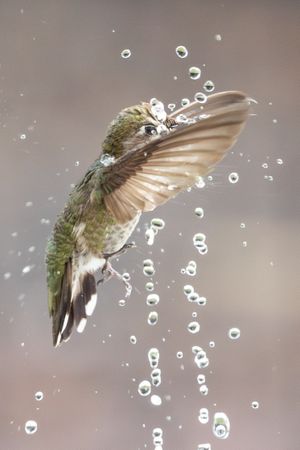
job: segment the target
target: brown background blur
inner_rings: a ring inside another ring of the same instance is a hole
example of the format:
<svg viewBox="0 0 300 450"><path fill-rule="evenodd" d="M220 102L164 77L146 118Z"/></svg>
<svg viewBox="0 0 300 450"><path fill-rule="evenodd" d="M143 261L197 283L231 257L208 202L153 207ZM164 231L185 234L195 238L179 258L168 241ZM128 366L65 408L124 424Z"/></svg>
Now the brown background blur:
<svg viewBox="0 0 300 450"><path fill-rule="evenodd" d="M213 450L294 450L298 448L297 386L299 379L298 341L299 255L299 3L295 1L234 1L180 0L18 1L0 0L0 69L1 233L0 446L1 450L69 449L82 450L124 450L153 449L152 428L159 425L164 431L164 450L196 450L199 443L210 442ZM124 294L123 286L115 279L99 289L100 302L83 335L74 334L70 342L55 351L51 346L51 329L47 311L44 258L46 240L73 182L77 181L97 155L108 123L120 109L155 96L167 104L194 95L208 78L214 80L217 91L240 88L259 101L235 149L217 168L206 187L183 195L151 214L146 214L133 237L139 248L128 253L116 265L119 270L130 272L135 290L123 309L117 304ZM154 406L137 392L138 382L151 376L146 352L153 346L159 348L161 356L162 385L152 390L163 398L162 406ZM148 312L142 264L145 257L152 257L156 267L155 284L161 300L157 307L159 322L154 328L147 324ZM211 419L215 411L225 411L231 420L231 432L228 440L220 441L213 436L210 425L199 424L198 411L207 406ZM191 353L191 345L200 345L209 353L210 365L205 371L210 394L200 395L196 379L198 372ZM154 216L164 218L167 226L159 234L153 247L148 247L144 237L145 224ZM192 283L197 291L208 298L205 308L187 302L182 290L185 283ZM192 245L192 235L199 231L207 233L209 253L201 257ZM191 259L197 260L198 271L195 279L180 274L180 270ZM202 329L198 335L188 334L187 327L195 310ZM202 77L197 81L190 80L186 71L193 65L202 67ZM226 334L232 325L241 328L241 339L231 342ZM27 436L23 426L28 419L37 420L38 431ZM175 55L175 46L187 45L189 57L181 60ZM239 172L240 181L235 185L228 183L228 173ZM204 207L205 217L201 220L194 215L195 206ZM127 60L120 58L120 51L129 47L133 55ZM45 395L39 403L33 396L40 389ZM261 404L257 411L250 407L255 399ZM136 346L129 342L130 335L138 337ZM176 351L184 351L183 359L176 359ZM34 266L29 273L22 273L22 268ZM215 341L215 348L208 348L211 340Z"/></svg>

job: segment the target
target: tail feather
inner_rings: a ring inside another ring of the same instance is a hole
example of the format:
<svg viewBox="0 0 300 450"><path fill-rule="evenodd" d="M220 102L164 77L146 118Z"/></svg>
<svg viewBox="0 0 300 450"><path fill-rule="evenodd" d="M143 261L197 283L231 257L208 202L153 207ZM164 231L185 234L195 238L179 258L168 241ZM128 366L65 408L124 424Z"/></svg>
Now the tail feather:
<svg viewBox="0 0 300 450"><path fill-rule="evenodd" d="M57 308L53 315L53 344L55 347L61 344L62 341L67 341L70 337L74 325L74 323L78 332L83 332L87 321L87 316L90 316L93 312L95 308L97 299L96 286L96 282L94 277L91 273L87 272L79 274L72 267L72 258L66 263L60 291L58 297Z"/></svg>

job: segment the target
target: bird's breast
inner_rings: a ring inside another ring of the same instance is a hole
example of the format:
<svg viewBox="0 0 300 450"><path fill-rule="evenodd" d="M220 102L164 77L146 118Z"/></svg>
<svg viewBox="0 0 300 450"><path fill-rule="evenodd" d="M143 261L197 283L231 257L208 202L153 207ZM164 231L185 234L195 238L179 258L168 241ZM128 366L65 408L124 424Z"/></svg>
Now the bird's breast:
<svg viewBox="0 0 300 450"><path fill-rule="evenodd" d="M109 225L106 230L104 241L104 246L103 253L110 254L118 251L123 247L134 230L140 218L141 213L139 213L130 221L124 224L119 224L117 223Z"/></svg>

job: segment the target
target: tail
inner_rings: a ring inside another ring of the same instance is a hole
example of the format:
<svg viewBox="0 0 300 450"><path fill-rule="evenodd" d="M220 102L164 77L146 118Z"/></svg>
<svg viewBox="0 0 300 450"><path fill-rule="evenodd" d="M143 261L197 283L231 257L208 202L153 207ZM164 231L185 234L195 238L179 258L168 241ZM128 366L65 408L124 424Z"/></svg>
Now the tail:
<svg viewBox="0 0 300 450"><path fill-rule="evenodd" d="M96 305L97 300L96 283L94 276L88 272L81 273L77 271L72 264L72 258L70 258L66 264L61 284L61 288L56 299L56 307L52 314L53 324L52 330L53 336L53 345L57 348L63 341L67 341L70 337L74 324L78 332L83 332L88 316L92 315Z"/></svg>

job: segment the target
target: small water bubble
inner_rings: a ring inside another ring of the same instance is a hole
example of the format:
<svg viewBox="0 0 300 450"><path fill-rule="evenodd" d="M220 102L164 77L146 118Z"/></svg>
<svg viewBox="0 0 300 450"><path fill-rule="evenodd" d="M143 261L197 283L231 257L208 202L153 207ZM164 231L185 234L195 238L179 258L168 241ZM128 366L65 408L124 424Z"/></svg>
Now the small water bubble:
<svg viewBox="0 0 300 450"><path fill-rule="evenodd" d="M234 172L233 172L229 174L228 179L230 183L234 184L238 182L239 181L239 177L238 173Z"/></svg>
<svg viewBox="0 0 300 450"><path fill-rule="evenodd" d="M233 327L234 328L230 328L228 332L228 337L233 340L239 339L241 333L239 328Z"/></svg>
<svg viewBox="0 0 300 450"><path fill-rule="evenodd" d="M119 306L123 307L127 304L126 303L125 299L120 299L118 302Z"/></svg>
<svg viewBox="0 0 300 450"><path fill-rule="evenodd" d="M259 407L259 402L258 401L254 401L251 403L251 407L254 409L258 409Z"/></svg>
<svg viewBox="0 0 300 450"><path fill-rule="evenodd" d="M25 140L27 137L25 133L24 133L20 135L20 139L23 140Z"/></svg>
<svg viewBox="0 0 300 450"><path fill-rule="evenodd" d="M153 405L156 406L160 406L162 404L162 400L160 396L155 394L153 395L152 395L150 400Z"/></svg>
<svg viewBox="0 0 300 450"><path fill-rule="evenodd" d="M262 166L262 168L266 168L264 169L268 168L268 163L263 163Z"/></svg>
<svg viewBox="0 0 300 450"><path fill-rule="evenodd" d="M129 273L125 272L126 273L123 273L122 277L124 281L130 281L131 277Z"/></svg>
<svg viewBox="0 0 300 450"><path fill-rule="evenodd" d="M207 385L204 384L200 386L199 390L201 394L201 395L205 396L208 395L208 389Z"/></svg>
<svg viewBox="0 0 300 450"><path fill-rule="evenodd" d="M141 381L138 387L138 391L141 396L148 396L151 392L151 384L148 380L144 380L142 381Z"/></svg>
<svg viewBox="0 0 300 450"><path fill-rule="evenodd" d="M161 230L165 227L165 223L163 219L159 218L153 218L151 221L151 227L155 228L159 230Z"/></svg>
<svg viewBox="0 0 300 450"><path fill-rule="evenodd" d="M204 217L204 212L203 208L199 207L196 207L194 211L196 216L202 218Z"/></svg>
<svg viewBox="0 0 300 450"><path fill-rule="evenodd" d="M189 68L189 75L192 80L196 80L200 78L201 74L201 69L197 67L194 66Z"/></svg>
<svg viewBox="0 0 300 450"><path fill-rule="evenodd" d="M5 280L7 280L11 278L11 273L9 272L7 272L3 274L4 281Z"/></svg>
<svg viewBox="0 0 300 450"><path fill-rule="evenodd" d="M35 398L37 401L41 401L44 397L44 395L42 391L37 391L35 394Z"/></svg>
<svg viewBox="0 0 300 450"><path fill-rule="evenodd" d="M130 335L130 343L135 344L137 343L137 339L136 336L132 335L131 337Z"/></svg>
<svg viewBox="0 0 300 450"><path fill-rule="evenodd" d="M210 443L206 443L202 444L198 444L197 450L211 450L211 447Z"/></svg>
<svg viewBox="0 0 300 450"><path fill-rule="evenodd" d="M211 348L215 348L215 342L214 341L210 341L209 343L209 347Z"/></svg>
<svg viewBox="0 0 300 450"><path fill-rule="evenodd" d="M206 92L210 92L214 91L215 87L215 85L213 81L209 80L208 80L204 83L203 88L204 88Z"/></svg>
<svg viewBox="0 0 300 450"><path fill-rule="evenodd" d="M196 187L200 189L204 188L206 184L203 178L204 177L199 176L197 179L196 183L195 184Z"/></svg>
<svg viewBox="0 0 300 450"><path fill-rule="evenodd" d="M243 247L247 247L248 245L247 241L243 241L242 244Z"/></svg>
<svg viewBox="0 0 300 450"><path fill-rule="evenodd" d="M272 121L274 124L277 124L278 120L274 118Z"/></svg>
<svg viewBox="0 0 300 450"><path fill-rule="evenodd" d="M190 333L195 334L199 332L200 330L200 324L198 322L194 321L193 321L189 323L187 328Z"/></svg>
<svg viewBox="0 0 300 450"><path fill-rule="evenodd" d="M195 276L196 274L196 267L192 266L193 265L188 265L186 268L186 274L190 276Z"/></svg>
<svg viewBox="0 0 300 450"><path fill-rule="evenodd" d="M194 244L200 242L202 243L205 242L206 238L206 235L203 233L197 233L193 236L193 240Z"/></svg>
<svg viewBox="0 0 300 450"><path fill-rule="evenodd" d="M175 51L176 51L177 56L181 58L186 58L188 55L188 51L186 47L182 45L178 46L177 46Z"/></svg>
<svg viewBox="0 0 300 450"><path fill-rule="evenodd" d="M131 50L129 49L124 49L123 51L122 49L121 56L122 58L126 59L130 58L131 54Z"/></svg>
<svg viewBox="0 0 300 450"><path fill-rule="evenodd" d="M153 228L148 228L145 232L145 236L147 243L149 246L153 245L155 237L155 232Z"/></svg>
<svg viewBox="0 0 300 450"><path fill-rule="evenodd" d="M215 38L216 41L221 41L222 40L222 36L219 34L215 34L214 38Z"/></svg>
<svg viewBox="0 0 300 450"><path fill-rule="evenodd" d="M35 251L35 246L31 246L28 248L28 252L32 253L33 252Z"/></svg>
<svg viewBox="0 0 300 450"><path fill-rule="evenodd" d="M175 109L176 105L174 103L170 103L169 105L168 103L168 108L171 112Z"/></svg>
<svg viewBox="0 0 300 450"><path fill-rule="evenodd" d="M149 283L148 281L145 285L146 290L149 291L153 291L154 289L154 283L149 281Z"/></svg>
<svg viewBox="0 0 300 450"><path fill-rule="evenodd" d="M207 408L202 408L199 410L199 414L198 419L200 423L204 424L208 423L209 419L209 412Z"/></svg>
<svg viewBox="0 0 300 450"><path fill-rule="evenodd" d="M281 158L277 158L276 161L278 165L282 165L283 164L283 160Z"/></svg>
<svg viewBox="0 0 300 450"><path fill-rule="evenodd" d="M147 321L149 325L156 325L158 321L158 313L155 311L153 311L149 313Z"/></svg>
<svg viewBox="0 0 300 450"><path fill-rule="evenodd" d="M188 295L194 292L194 290L193 286L189 285L184 285L183 290L186 296L187 295Z"/></svg>
<svg viewBox="0 0 300 450"><path fill-rule="evenodd" d="M176 356L178 359L182 359L183 357L183 352L182 351L178 351L176 354Z"/></svg>
<svg viewBox="0 0 300 450"><path fill-rule="evenodd" d="M37 430L37 422L34 420L28 420L25 424L25 432L28 434L34 434Z"/></svg>
<svg viewBox="0 0 300 450"><path fill-rule="evenodd" d="M50 224L50 220L45 218L42 218L40 221L41 224L49 225Z"/></svg>
<svg viewBox="0 0 300 450"><path fill-rule="evenodd" d="M29 207L33 206L33 202L32 201L28 201L25 203L25 207Z"/></svg>
<svg viewBox="0 0 300 450"><path fill-rule="evenodd" d="M183 98L181 101L181 106L184 107L189 105L190 104L190 100L187 98Z"/></svg>
<svg viewBox="0 0 300 450"><path fill-rule="evenodd" d="M153 306L158 304L160 300L160 298L158 294L149 294L147 297L146 304L149 306Z"/></svg>
<svg viewBox="0 0 300 450"><path fill-rule="evenodd" d="M215 436L220 439L225 439L229 436L230 428L230 423L228 418L226 414L221 412L217 412L214 416L213 425L212 429Z"/></svg>
<svg viewBox="0 0 300 450"><path fill-rule="evenodd" d="M26 266L22 269L22 273L25 274L29 273L34 267L34 265L28 265Z"/></svg>
<svg viewBox="0 0 300 450"><path fill-rule="evenodd" d="M80 164L80 162L78 161L77 162L76 160L75 165L77 168Z"/></svg>
<svg viewBox="0 0 300 450"><path fill-rule="evenodd" d="M199 374L197 377L197 381L199 385L204 384L206 379L204 374Z"/></svg>
<svg viewBox="0 0 300 450"><path fill-rule="evenodd" d="M200 103L205 103L207 100L207 96L203 93L201 92L197 92L194 97L195 101L199 102Z"/></svg>
<svg viewBox="0 0 300 450"><path fill-rule="evenodd" d="M242 222L240 225L240 228L243 229L246 227L245 223Z"/></svg>

